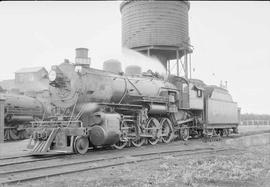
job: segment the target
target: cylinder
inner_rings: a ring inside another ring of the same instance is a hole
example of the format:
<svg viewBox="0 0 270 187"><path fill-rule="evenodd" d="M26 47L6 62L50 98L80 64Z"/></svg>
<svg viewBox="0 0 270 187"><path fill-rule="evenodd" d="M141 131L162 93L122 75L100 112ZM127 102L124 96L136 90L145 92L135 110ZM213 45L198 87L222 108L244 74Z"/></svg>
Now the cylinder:
<svg viewBox="0 0 270 187"><path fill-rule="evenodd" d="M121 4L120 9L122 16L122 46L130 48L135 48L147 46L162 46L183 47L185 43L189 42L188 15L189 8L190 6L188 1L132 1L125 1Z"/></svg>
<svg viewBox="0 0 270 187"><path fill-rule="evenodd" d="M90 129L90 135L89 135L91 143L96 146L105 145L110 145L114 144L120 140L120 115L116 113L109 113L111 114L101 112L97 112L95 115L99 118L101 119L96 121L101 123L99 123L97 124Z"/></svg>
<svg viewBox="0 0 270 187"><path fill-rule="evenodd" d="M91 128L90 135L90 139L91 143L97 146L101 145L105 145L104 144L106 140L108 135L107 134L103 127L99 126L95 126Z"/></svg>
<svg viewBox="0 0 270 187"><path fill-rule="evenodd" d="M121 62L115 59L108 59L110 60L106 60L103 64L103 70L106 71L118 74L122 72L122 69Z"/></svg>
<svg viewBox="0 0 270 187"><path fill-rule="evenodd" d="M120 139L120 134L115 132L116 131L110 131L107 129L101 126L94 126L90 131L90 140L92 144L96 146L107 145L112 145L119 141Z"/></svg>

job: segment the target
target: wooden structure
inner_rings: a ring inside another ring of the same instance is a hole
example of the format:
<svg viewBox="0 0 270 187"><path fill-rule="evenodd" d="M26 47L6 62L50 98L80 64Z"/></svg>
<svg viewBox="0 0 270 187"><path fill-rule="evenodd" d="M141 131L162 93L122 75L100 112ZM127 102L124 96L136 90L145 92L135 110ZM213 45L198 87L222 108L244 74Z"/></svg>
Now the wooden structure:
<svg viewBox="0 0 270 187"><path fill-rule="evenodd" d="M139 1L131 0L129 1L125 1L120 5L120 9L122 17L122 46L139 52L148 56L157 57L167 70L168 75L174 69L174 65L170 62L176 62L176 72L179 77L180 75L180 64L184 72L185 78L188 78L189 70L191 65L190 58L190 54L192 50L190 43L188 24L188 12L191 4L187 1ZM181 59L183 56L183 62Z"/></svg>
<svg viewBox="0 0 270 187"><path fill-rule="evenodd" d="M4 143L4 109L5 101L4 99L0 98L0 143Z"/></svg>

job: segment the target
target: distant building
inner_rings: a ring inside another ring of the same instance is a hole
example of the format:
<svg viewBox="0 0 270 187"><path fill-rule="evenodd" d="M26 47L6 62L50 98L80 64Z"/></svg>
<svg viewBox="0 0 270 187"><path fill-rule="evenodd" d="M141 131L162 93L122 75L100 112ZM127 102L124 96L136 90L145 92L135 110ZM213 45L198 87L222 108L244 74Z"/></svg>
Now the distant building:
<svg viewBox="0 0 270 187"><path fill-rule="evenodd" d="M48 75L48 71L43 67L33 67L31 68L22 68L15 72L15 81L14 79L10 80L4 80L0 82L0 85L3 89L11 91L13 90L17 90L20 92L37 92L48 89L48 82L49 84Z"/></svg>
<svg viewBox="0 0 270 187"><path fill-rule="evenodd" d="M31 68L23 68L15 72L15 84L18 89L22 92L33 91L40 91L48 88L48 71L43 67L33 67Z"/></svg>
<svg viewBox="0 0 270 187"><path fill-rule="evenodd" d="M15 83L25 83L29 82L38 81L44 78L46 78L48 77L48 73L46 69L43 67L33 67L31 68L23 68L15 72Z"/></svg>
<svg viewBox="0 0 270 187"><path fill-rule="evenodd" d="M10 79L6 80L0 81L0 86L3 88L1 89L9 90L14 89L16 87L15 84L15 80L13 79Z"/></svg>

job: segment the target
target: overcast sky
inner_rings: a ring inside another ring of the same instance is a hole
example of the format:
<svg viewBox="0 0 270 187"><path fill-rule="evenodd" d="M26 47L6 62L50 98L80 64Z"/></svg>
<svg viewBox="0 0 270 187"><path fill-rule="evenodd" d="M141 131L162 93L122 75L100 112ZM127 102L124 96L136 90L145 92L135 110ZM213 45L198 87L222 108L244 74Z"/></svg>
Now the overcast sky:
<svg viewBox="0 0 270 187"><path fill-rule="evenodd" d="M44 66L49 71L51 65L62 63L65 57L73 61L75 53L74 49L78 47L89 47L89 55L92 60L92 67L101 68L103 61L120 53L121 49L121 16L119 8L120 2L94 2L0 2L0 80L14 78L14 72L22 67ZM192 66L195 70L192 76L203 80L206 84L219 84L220 80L228 80L228 88L234 99L242 109L242 112L265 113L270 114L270 23L270 1L258 2L208 2L192 1L189 13L189 27L191 42L195 49L192 55ZM160 64L153 64L149 65L158 68Z"/></svg>

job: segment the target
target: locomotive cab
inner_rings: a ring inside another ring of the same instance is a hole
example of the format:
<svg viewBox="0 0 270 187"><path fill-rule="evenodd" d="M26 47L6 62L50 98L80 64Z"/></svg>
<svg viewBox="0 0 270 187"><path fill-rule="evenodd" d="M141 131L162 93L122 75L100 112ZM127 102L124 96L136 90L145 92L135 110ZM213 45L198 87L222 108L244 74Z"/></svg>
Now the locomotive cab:
<svg viewBox="0 0 270 187"><path fill-rule="evenodd" d="M185 108L187 106L186 99L187 97L188 99L188 91L187 86L188 88L188 82L185 78L176 76L174 75L169 75L168 80L171 83L175 85L179 92L178 99L177 97L176 102L179 110L180 109Z"/></svg>
<svg viewBox="0 0 270 187"><path fill-rule="evenodd" d="M170 82L176 86L179 91L179 98L177 99L178 103L178 108L181 109L188 109L203 110L203 93L204 89L202 86L202 81L198 80L193 81L195 80L194 79L190 80L186 80L185 78L172 75L171 74L169 78L169 82Z"/></svg>
<svg viewBox="0 0 270 187"><path fill-rule="evenodd" d="M197 110L202 110L204 109L204 105L203 101L204 97L204 84L201 80L195 79L189 79L189 84L187 88L188 98L185 100L189 103L187 103L187 107L190 109Z"/></svg>

